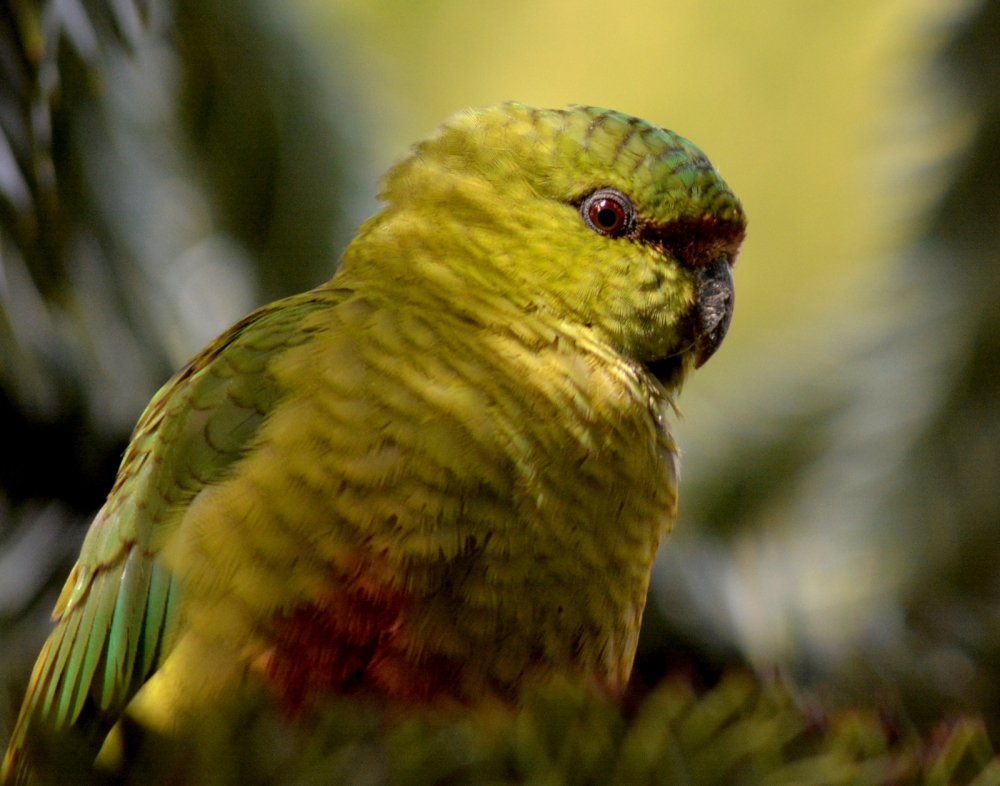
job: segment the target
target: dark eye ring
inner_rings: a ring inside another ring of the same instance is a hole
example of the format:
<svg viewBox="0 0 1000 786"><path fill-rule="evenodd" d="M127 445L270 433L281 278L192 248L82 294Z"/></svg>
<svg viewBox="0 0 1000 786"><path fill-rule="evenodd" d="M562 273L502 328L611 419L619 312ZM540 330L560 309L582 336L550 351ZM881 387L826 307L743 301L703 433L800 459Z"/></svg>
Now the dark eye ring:
<svg viewBox="0 0 1000 786"><path fill-rule="evenodd" d="M598 233L611 237L619 237L632 229L635 221L635 212L631 201L624 193L612 188L602 188L589 195L580 205L580 212L586 224Z"/></svg>

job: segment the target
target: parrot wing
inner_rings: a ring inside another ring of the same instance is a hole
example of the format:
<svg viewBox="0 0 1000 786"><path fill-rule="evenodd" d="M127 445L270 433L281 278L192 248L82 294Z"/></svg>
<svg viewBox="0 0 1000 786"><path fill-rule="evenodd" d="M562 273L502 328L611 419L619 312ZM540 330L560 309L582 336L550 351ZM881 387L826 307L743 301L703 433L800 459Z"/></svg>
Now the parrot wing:
<svg viewBox="0 0 1000 786"><path fill-rule="evenodd" d="M160 554L191 501L201 488L222 480L252 445L257 430L284 392L267 371L271 360L288 349L309 340L313 332L302 325L307 316L336 304L349 290L321 290L289 298L257 310L211 343L156 394L137 424L111 493L89 529L79 557L52 612L56 623L35 664L0 779L5 784L11 773L26 773L22 753L30 726L37 723L58 731L77 725L82 732L102 733L170 651L178 622L178 585Z"/></svg>

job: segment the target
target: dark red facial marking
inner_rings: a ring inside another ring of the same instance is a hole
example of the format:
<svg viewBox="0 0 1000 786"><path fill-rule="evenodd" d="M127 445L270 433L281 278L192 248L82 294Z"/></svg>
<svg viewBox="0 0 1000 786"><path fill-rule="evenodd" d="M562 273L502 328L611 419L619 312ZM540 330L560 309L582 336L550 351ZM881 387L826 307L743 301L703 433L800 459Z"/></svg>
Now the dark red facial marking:
<svg viewBox="0 0 1000 786"><path fill-rule="evenodd" d="M581 214L588 226L599 233L611 237L619 237L632 229L635 222L635 212L631 201L624 193L612 188L602 188L589 195L582 203L580 207Z"/></svg>
<svg viewBox="0 0 1000 786"><path fill-rule="evenodd" d="M745 237L746 231L744 223L722 219L707 215L694 218L679 218L666 224L657 225L651 224L639 226L638 240L661 246L672 256L683 264L697 269L724 257L731 266L734 262L740 246Z"/></svg>

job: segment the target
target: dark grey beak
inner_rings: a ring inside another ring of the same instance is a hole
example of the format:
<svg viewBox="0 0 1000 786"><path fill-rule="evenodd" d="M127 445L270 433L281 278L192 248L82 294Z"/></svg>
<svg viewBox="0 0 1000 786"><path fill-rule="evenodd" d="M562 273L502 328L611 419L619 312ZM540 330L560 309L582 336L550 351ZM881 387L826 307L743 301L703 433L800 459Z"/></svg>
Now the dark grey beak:
<svg viewBox="0 0 1000 786"><path fill-rule="evenodd" d="M715 352L721 344L727 332L731 320L734 304L734 287L729 264L726 258L720 258L698 271L698 337L695 344L696 351L695 368L700 368Z"/></svg>

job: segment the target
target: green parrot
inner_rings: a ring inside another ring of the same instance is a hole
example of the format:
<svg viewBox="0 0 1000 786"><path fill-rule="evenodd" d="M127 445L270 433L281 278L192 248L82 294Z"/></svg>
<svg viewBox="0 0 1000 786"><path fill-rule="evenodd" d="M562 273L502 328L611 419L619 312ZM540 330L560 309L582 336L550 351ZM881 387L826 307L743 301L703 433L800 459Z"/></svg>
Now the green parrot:
<svg viewBox="0 0 1000 786"><path fill-rule="evenodd" d="M387 174L380 197L386 206L361 226L332 279L314 290L262 307L218 337L158 392L138 422L112 490L90 529L54 611L55 627L39 655L3 766L3 784L30 782L29 738L36 730L90 729L97 745L122 713L166 733L252 682L263 683L293 716L328 694L363 691L390 702L470 704L491 697L513 705L526 684L559 676L617 695L629 680L654 556L676 512L677 454L666 417L686 375L716 351L728 328L733 306L732 265L745 234L746 218L737 199L698 147L669 131L615 111L581 106L553 111L508 103L455 115Z"/></svg>

